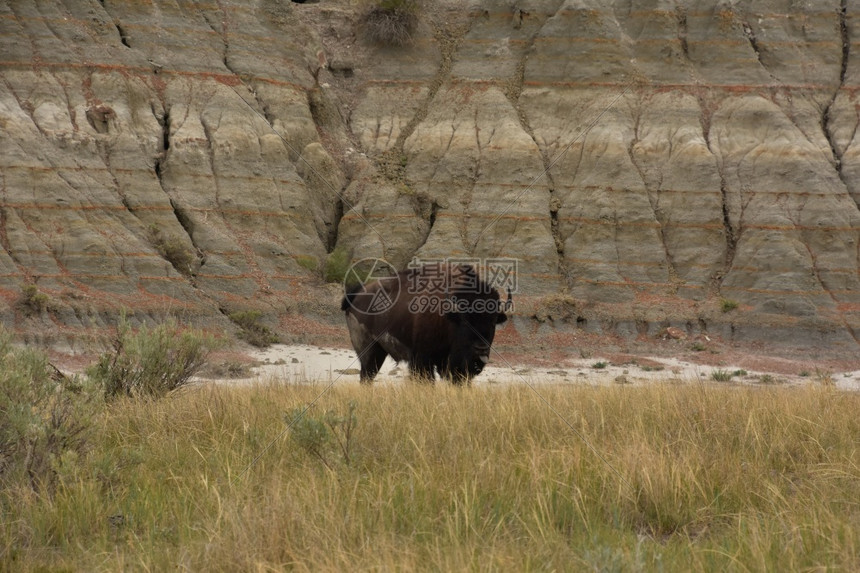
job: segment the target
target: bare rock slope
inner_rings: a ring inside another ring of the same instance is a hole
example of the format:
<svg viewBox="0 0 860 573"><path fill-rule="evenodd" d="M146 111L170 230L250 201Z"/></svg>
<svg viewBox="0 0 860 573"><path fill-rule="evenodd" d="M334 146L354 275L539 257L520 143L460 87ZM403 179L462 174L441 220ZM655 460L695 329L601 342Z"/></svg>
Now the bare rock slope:
<svg viewBox="0 0 860 573"><path fill-rule="evenodd" d="M176 314L199 323L224 326L235 309L259 308L288 331L291 316L336 308L337 289L322 282L333 258L382 257L401 267L413 257L510 257L518 259L519 314L611 333L652 336L668 324L734 339L814 343L857 353L860 324L860 172L857 15L845 0L752 2L599 0L425 2L411 44L396 48L363 41L359 5L344 0L297 4L281 0L242 2L65 0L0 4L0 167L3 171L0 204L0 317L23 333L43 329L74 336L111 322L122 307L144 316ZM552 314L561 299L569 311Z"/></svg>

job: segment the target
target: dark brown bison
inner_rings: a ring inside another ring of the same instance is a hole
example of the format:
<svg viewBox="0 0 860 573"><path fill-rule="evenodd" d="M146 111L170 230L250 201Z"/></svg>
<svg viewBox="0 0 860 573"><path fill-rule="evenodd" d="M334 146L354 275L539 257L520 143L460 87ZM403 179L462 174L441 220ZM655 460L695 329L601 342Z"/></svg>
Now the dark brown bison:
<svg viewBox="0 0 860 573"><path fill-rule="evenodd" d="M408 269L397 274L350 290L345 295L341 307L345 312L350 337L361 364L360 377L361 383L371 383L388 354L397 361L406 361L413 376L431 379L437 374L457 384L467 382L482 371L488 360L497 325L506 321L512 297L509 290L507 302L501 303L498 291L478 276L474 268L468 265L426 265Z"/></svg>

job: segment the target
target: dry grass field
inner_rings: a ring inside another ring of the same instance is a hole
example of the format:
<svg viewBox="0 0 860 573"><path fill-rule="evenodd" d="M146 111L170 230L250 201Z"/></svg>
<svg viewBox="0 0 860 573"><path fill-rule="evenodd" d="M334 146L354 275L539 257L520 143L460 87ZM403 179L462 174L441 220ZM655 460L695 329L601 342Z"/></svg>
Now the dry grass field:
<svg viewBox="0 0 860 573"><path fill-rule="evenodd" d="M62 452L51 460L50 484L7 476L0 491L0 569L16 571L155 571L408 570L783 571L860 570L860 394L810 384L805 387L743 387L706 383L657 383L645 386L511 385L465 389L409 383L384 388L272 383L238 386L208 384L187 387L159 399L119 398L87 410L89 428L79 448Z"/></svg>

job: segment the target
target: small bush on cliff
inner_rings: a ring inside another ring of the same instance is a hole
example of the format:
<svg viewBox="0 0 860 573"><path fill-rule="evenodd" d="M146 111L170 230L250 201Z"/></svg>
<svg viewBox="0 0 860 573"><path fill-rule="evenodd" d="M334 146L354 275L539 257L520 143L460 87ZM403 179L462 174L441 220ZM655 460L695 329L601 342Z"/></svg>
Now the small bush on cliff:
<svg viewBox="0 0 860 573"><path fill-rule="evenodd" d="M40 314L44 311L50 309L50 300L47 295L39 291L37 285L33 284L28 284L21 287L21 291L20 306L29 317L35 314Z"/></svg>
<svg viewBox="0 0 860 573"><path fill-rule="evenodd" d="M411 42L413 33L418 24L419 10L419 0L378 0L371 5L361 20L366 37L369 41L383 45L402 46Z"/></svg>
<svg viewBox="0 0 860 573"><path fill-rule="evenodd" d="M185 276L189 276L194 273L192 266L195 258L192 252L179 237L164 234L158 226L153 224L149 228L150 239L155 250L166 260L173 266L176 271Z"/></svg>
<svg viewBox="0 0 860 573"><path fill-rule="evenodd" d="M228 318L240 328L239 338L252 345L260 348L264 348L279 342L279 337L266 326L260 322L262 315L261 311L253 310L247 311L237 311L229 314Z"/></svg>
<svg viewBox="0 0 860 573"><path fill-rule="evenodd" d="M334 249L329 255L325 263L324 278L326 282L343 282L350 267L350 255L346 249L339 246Z"/></svg>
<svg viewBox="0 0 860 573"><path fill-rule="evenodd" d="M143 325L137 332L133 331L126 318L122 317L117 328L117 333L112 343L112 350L103 354L95 365L88 370L89 376L103 388L106 399L122 395L133 396L160 397L186 384L205 362L210 352L218 347L219 343L214 337L199 330L180 327L175 321L170 320L151 329Z"/></svg>
<svg viewBox="0 0 860 573"><path fill-rule="evenodd" d="M312 256L306 255L300 255L295 258L298 265L310 271L314 272L318 272L319 266L319 262L317 258Z"/></svg>

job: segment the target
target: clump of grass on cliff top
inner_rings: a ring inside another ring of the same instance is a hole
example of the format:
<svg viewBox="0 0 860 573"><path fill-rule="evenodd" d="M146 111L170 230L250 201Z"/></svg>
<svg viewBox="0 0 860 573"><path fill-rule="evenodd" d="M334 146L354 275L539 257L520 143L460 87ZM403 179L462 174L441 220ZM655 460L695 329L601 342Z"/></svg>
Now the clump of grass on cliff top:
<svg viewBox="0 0 860 573"><path fill-rule="evenodd" d="M408 44L412 41L412 35L418 24L420 4L418 0L374 0L367 9L361 19L362 28L367 39L374 43L392 46L402 46Z"/></svg>
<svg viewBox="0 0 860 573"><path fill-rule="evenodd" d="M860 395L810 385L804 388L654 385L646 387L540 386L540 395L523 386L456 388L447 385L337 386L331 388L279 383L252 387L198 386L164 400L142 401L120 396L97 420L91 451L65 472L54 498L2 491L4 518L0 527L0 569L120 570L125 568L211 570L284 569L339 570L465 570L484 567L510 570L856 570L860 544L856 500L860 498ZM348 463L331 440L322 458L286 425L309 403L311 418L324 421L327 412L352 416Z"/></svg>

